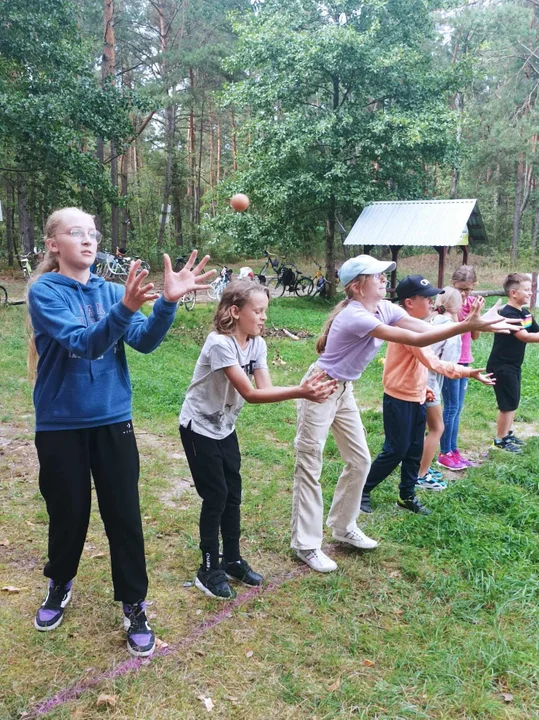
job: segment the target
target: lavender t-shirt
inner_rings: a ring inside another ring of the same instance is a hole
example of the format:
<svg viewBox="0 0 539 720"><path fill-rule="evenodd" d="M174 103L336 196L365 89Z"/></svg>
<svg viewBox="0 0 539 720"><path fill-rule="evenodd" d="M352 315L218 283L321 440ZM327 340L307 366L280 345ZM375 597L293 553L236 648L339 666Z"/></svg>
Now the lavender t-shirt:
<svg viewBox="0 0 539 720"><path fill-rule="evenodd" d="M330 329L325 350L317 361L317 365L330 376L341 381L350 381L357 380L378 351L383 341L373 337L368 334L381 324L394 325L407 314L401 307L383 299L378 303L376 312L369 311L358 301L349 301L347 306L335 317Z"/></svg>

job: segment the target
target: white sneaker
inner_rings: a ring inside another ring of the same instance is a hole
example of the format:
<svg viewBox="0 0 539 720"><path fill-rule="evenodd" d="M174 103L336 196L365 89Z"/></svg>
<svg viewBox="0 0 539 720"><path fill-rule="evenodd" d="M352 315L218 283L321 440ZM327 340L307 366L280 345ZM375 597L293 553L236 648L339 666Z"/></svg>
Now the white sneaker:
<svg viewBox="0 0 539 720"><path fill-rule="evenodd" d="M377 547L378 542L368 536L357 527L353 531L345 532L340 532L336 530L333 531L333 538L340 542L348 544L361 549L373 549Z"/></svg>
<svg viewBox="0 0 539 720"><path fill-rule="evenodd" d="M337 565L333 560L323 553L321 549L298 549L296 552L297 557L307 564L312 569L318 572L330 572L337 569Z"/></svg>

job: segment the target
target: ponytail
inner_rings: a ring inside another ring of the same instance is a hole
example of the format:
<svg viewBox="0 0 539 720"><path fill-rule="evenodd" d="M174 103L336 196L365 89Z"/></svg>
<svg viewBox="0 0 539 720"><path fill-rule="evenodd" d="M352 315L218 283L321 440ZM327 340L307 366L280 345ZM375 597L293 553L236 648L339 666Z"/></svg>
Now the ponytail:
<svg viewBox="0 0 539 720"><path fill-rule="evenodd" d="M346 299L337 304L329 316L322 330L322 334L318 339L315 345L316 351L319 355L323 353L326 347L328 336L332 325L337 315L354 299L354 293L351 286L355 285L358 286L357 290L362 297L363 295L361 289L368 275L358 275L344 287L346 295Z"/></svg>

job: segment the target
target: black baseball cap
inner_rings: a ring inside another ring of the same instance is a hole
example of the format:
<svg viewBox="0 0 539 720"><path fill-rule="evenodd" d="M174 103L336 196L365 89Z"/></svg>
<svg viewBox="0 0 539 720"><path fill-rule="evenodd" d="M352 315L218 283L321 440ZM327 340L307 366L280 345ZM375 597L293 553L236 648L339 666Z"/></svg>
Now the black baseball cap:
<svg viewBox="0 0 539 720"><path fill-rule="evenodd" d="M445 291L432 285L427 279L420 275L409 275L402 279L398 284L396 288L396 298L400 301L416 296L429 297L444 293Z"/></svg>

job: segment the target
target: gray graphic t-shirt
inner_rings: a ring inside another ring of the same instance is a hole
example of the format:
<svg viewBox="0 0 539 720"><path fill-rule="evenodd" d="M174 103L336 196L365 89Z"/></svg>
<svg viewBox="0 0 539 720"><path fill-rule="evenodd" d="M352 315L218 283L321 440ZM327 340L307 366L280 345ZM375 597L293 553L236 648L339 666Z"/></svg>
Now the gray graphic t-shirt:
<svg viewBox="0 0 539 720"><path fill-rule="evenodd" d="M250 378L256 369L267 369L267 348L263 339L259 336L249 339L247 347L242 350L234 337L211 332L206 340L195 367L192 381L187 390L185 399L181 409L179 421L184 428L190 424L193 431L202 435L216 439L223 439L233 432L236 420L245 401L229 381L224 372L224 368L239 365Z"/></svg>

